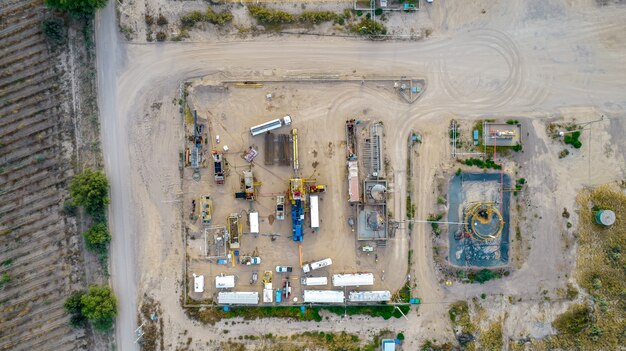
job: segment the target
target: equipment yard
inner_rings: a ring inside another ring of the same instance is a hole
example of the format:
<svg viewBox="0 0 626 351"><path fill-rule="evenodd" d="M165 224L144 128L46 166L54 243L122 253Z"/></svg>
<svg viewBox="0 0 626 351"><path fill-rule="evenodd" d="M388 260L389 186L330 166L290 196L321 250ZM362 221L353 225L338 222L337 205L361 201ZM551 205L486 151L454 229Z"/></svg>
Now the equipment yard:
<svg viewBox="0 0 626 351"><path fill-rule="evenodd" d="M607 338L624 330L606 329L603 336L591 327L568 337L555 322L574 304L598 304L577 277L578 222L593 228L589 218L579 219L581 205L575 202L577 192L609 183L624 190L626 42L623 20L626 8L620 1L436 1L422 4L412 19L433 30L422 40L380 40L278 33L251 34L243 40L203 41L201 30L216 31L208 21L189 29L194 42L126 42L117 33L113 4L97 20L98 72L104 158L111 186L112 276L120 307L116 333L121 350L136 348L137 306L148 300L158 301L163 349L257 350L356 349L382 334L400 340L402 349L415 350L427 345L503 350L558 349L556 336L589 343L597 340L608 350L624 344ZM300 340L322 332L351 339L349 346L312 345ZM143 23L143 7L124 2L125 15L135 23ZM610 233L619 233L624 219L616 218ZM154 9L164 1L149 0L145 6ZM295 12L306 7L289 4L280 5ZM238 3L221 6L243 12ZM213 5L192 2L198 8ZM166 13L175 12L170 1Z"/></svg>
<svg viewBox="0 0 626 351"><path fill-rule="evenodd" d="M377 99L392 100L399 105L406 104L391 80L362 81L355 80L339 82L258 82L253 84L238 82L209 85L202 81L188 82L185 127L186 134L183 212L185 216L187 248L187 287L191 300L218 302L217 292L258 292L274 298L276 289L285 295L285 283L290 282L292 299L282 298L282 304L301 303L306 290L335 290L343 292L345 284L334 284L333 276L341 274L364 274L373 278L369 283L357 283L348 290L386 291L389 296L377 302L385 302L404 285L407 277L407 249L399 251L397 246L406 248L405 236L387 238L386 186L388 160L384 153L384 122L394 120L393 112L376 108L376 102L367 98L367 90L374 89L381 95ZM330 258L328 266L305 273L302 265ZM215 280L234 275L235 286L227 289L216 288ZM326 277L328 283L307 288L304 277ZM211 197L210 220L203 213L202 196ZM360 165L356 179L349 179L348 161ZM194 274L205 280L203 292L194 291ZM356 200L352 202L349 187L353 183L361 184ZM362 229L371 225L367 221L376 221L377 232L368 236ZM216 163L224 164L224 181L217 180ZM261 304L278 304L277 298L260 299ZM215 239L215 227L223 228L223 239ZM276 266L292 267L292 272L277 272ZM253 283L252 274L262 277L268 271L272 274ZM381 184L373 192L367 184L375 181ZM348 100L327 103L339 94ZM367 210L377 207L369 202L380 204L377 212ZM353 146L348 148L346 138L351 139ZM227 250L221 250L222 243L227 243ZM260 264L250 262L258 256ZM262 123L277 118L276 122Z"/></svg>

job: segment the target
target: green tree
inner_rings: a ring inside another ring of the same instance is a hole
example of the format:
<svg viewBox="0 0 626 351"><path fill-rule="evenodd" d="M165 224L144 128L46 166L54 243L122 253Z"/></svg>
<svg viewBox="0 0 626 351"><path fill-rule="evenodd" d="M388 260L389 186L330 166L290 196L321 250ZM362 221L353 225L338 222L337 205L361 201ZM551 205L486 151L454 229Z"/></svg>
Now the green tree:
<svg viewBox="0 0 626 351"><path fill-rule="evenodd" d="M109 286L94 286L96 285L90 287L88 292L81 297L82 308L81 310L82 314L89 319L97 330L104 331L108 330L112 327L114 319L117 313L117 301L115 296Z"/></svg>
<svg viewBox="0 0 626 351"><path fill-rule="evenodd" d="M106 251L108 243L111 241L111 236L105 223L99 223L94 225L87 231L83 234L86 241L87 248L93 251L99 252Z"/></svg>
<svg viewBox="0 0 626 351"><path fill-rule="evenodd" d="M80 314L82 309L82 296L86 293L82 291L74 291L66 300L64 304L64 306L67 312L73 314Z"/></svg>
<svg viewBox="0 0 626 351"><path fill-rule="evenodd" d="M83 206L89 215L100 216L104 217L104 208L109 203L108 188L108 181L104 173L88 169L74 177L70 185L70 194L73 200L73 204L79 206ZM104 218L96 218L101 220Z"/></svg>
<svg viewBox="0 0 626 351"><path fill-rule="evenodd" d="M80 17L83 16L87 17L91 16L95 13L97 9L104 8L106 5L108 0L45 0L46 4L50 7L65 11L76 17Z"/></svg>

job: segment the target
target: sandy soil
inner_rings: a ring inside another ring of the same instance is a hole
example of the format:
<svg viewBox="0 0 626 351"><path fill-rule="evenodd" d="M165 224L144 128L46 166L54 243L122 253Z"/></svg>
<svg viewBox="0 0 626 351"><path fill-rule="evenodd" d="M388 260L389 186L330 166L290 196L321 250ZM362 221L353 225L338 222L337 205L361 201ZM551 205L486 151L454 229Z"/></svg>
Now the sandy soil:
<svg viewBox="0 0 626 351"><path fill-rule="evenodd" d="M167 345L183 344L190 335L195 349L209 340L219 340L221 324L214 327L201 326L186 319L179 302L183 254L180 217L175 201L181 200L177 166L181 132L178 108L171 100L178 97L179 82L190 77L209 75L255 79L270 75L279 79L305 75L328 74L340 77L419 76L427 78L426 94L414 105L396 105L388 100L376 107L379 111L392 110L395 120L386 124L387 141L394 175L393 188L396 195L406 193L406 139L411 128L425 135L414 163L416 218L426 218L436 205L435 176L439 169L451 168L448 129L450 118L470 120L512 115L526 124L525 149L519 160L519 176L528 180L519 224L531 250L525 263L507 278L482 285L443 285L434 267L429 225L415 225L412 236L415 263L411 270L424 304L406 320L356 322L333 317L325 324L280 322L244 324L230 330L235 335L271 332L286 334L307 330L344 330L365 332L382 328L404 330L409 348L418 346L424 339L448 340L454 338L446 316L448 303L486 293L489 315L505 319L505 338L528 334L539 337L552 332L549 320L565 306L556 298L543 305L539 303L545 293L554 298L556 289L564 286L573 268L573 230L567 230L561 214L564 207L574 214L574 196L579 188L624 178L624 97L626 38L622 27L625 7L597 7L593 1L539 1L513 2L479 1L470 5L441 0L429 10L434 26L432 39L418 43L397 42L371 43L333 38L322 40L290 37L247 42L140 45L122 44L108 48L120 58L108 62L119 72L114 90L106 89L100 93L114 96L102 100L114 104L103 117L117 118L103 144L109 167L121 170L113 175L112 185L122 184L130 199L119 196L126 214L127 228L138 239L138 294L147 292L163 303ZM546 134L545 124L552 120L592 121L603 114L607 117L583 132L583 147L564 159L557 158L563 145ZM128 165L124 165L125 151L115 146L114 131L128 139ZM394 196L395 219L405 218L404 196ZM499 294L523 298L512 306L498 300ZM348 94L338 99L367 99L367 95L353 97ZM158 111L153 111L153 103L162 103ZM114 280L121 287L130 282Z"/></svg>

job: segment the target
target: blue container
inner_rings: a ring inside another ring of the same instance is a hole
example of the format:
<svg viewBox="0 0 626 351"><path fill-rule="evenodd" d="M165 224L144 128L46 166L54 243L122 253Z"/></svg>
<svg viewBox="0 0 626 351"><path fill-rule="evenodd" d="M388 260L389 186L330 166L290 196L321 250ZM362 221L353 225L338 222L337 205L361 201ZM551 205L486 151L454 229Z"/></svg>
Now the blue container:
<svg viewBox="0 0 626 351"><path fill-rule="evenodd" d="M228 306L224 306L223 309L226 313L227 312L229 311L229 307Z"/></svg>

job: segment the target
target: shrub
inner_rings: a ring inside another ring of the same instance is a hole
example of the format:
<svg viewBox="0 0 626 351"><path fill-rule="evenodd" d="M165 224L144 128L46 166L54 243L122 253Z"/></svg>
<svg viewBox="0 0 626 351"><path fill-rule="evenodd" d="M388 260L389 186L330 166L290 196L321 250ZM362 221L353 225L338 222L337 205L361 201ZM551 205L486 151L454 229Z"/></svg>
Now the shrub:
<svg viewBox="0 0 626 351"><path fill-rule="evenodd" d="M205 17L203 13L199 11L193 11L181 17L180 22L181 20L181 26L187 28L193 27L197 22L201 22L203 21Z"/></svg>
<svg viewBox="0 0 626 351"><path fill-rule="evenodd" d="M108 245L111 240L111 236L105 224L103 223L98 223L93 226L87 231L83 234L86 241L87 248L93 251L99 252L106 251Z"/></svg>
<svg viewBox="0 0 626 351"><path fill-rule="evenodd" d="M399 340L404 340L405 338L404 334L401 332L397 334L396 338Z"/></svg>
<svg viewBox="0 0 626 351"><path fill-rule="evenodd" d="M48 41L54 46L59 46L65 44L66 40L66 29L63 20L59 18L50 18L52 19L45 20L42 25L42 30Z"/></svg>
<svg viewBox="0 0 626 351"><path fill-rule="evenodd" d="M232 13L229 11L224 11L220 13L217 13L212 10L213 9L208 7L207 12L205 17L207 21L213 24L220 25L220 26L232 21L233 17Z"/></svg>
<svg viewBox="0 0 626 351"><path fill-rule="evenodd" d="M167 37L166 33L160 31L156 33L156 37L157 41L161 42L166 40L167 38Z"/></svg>
<svg viewBox="0 0 626 351"><path fill-rule="evenodd" d="M324 22L331 21L335 20L338 16L337 14L331 11L305 11L301 13L299 18L300 22L315 24L318 24Z"/></svg>
<svg viewBox="0 0 626 351"><path fill-rule="evenodd" d="M282 24L291 23L295 21L295 16L291 14L281 10L275 10L266 8L266 7L254 5L248 6L248 10L252 16L259 22L263 24L272 25L278 25Z"/></svg>
<svg viewBox="0 0 626 351"><path fill-rule="evenodd" d="M361 16L363 15L363 11L361 10L357 10L356 13L356 15L360 17Z"/></svg>
<svg viewBox="0 0 626 351"><path fill-rule="evenodd" d="M378 16L382 15L383 13L383 9L381 8L376 8L375 11L375 15Z"/></svg>
<svg viewBox="0 0 626 351"><path fill-rule="evenodd" d="M514 125L519 124L519 121L518 120L510 119L512 120L507 120L506 123L510 125Z"/></svg>
<svg viewBox="0 0 626 351"><path fill-rule="evenodd" d="M81 301L82 305L81 312L88 319L93 322L95 329L103 331L109 330L112 326L115 317L117 313L117 300L109 286L91 286L88 292L81 297Z"/></svg>
<svg viewBox="0 0 626 351"><path fill-rule="evenodd" d="M169 24L167 19L164 15L160 14L157 20L157 25L162 26Z"/></svg>
<svg viewBox="0 0 626 351"><path fill-rule="evenodd" d="M585 305L573 305L564 313L558 316L553 323L553 325L559 332L559 333L572 335L577 334L589 327L591 320L589 308Z"/></svg>
<svg viewBox="0 0 626 351"><path fill-rule="evenodd" d="M70 186L70 193L74 205L79 206L83 206L89 215L102 215L105 207L110 201L108 194L108 181L104 173L99 171L93 171L88 169L73 177Z"/></svg>
<svg viewBox="0 0 626 351"><path fill-rule="evenodd" d="M581 132L579 131L574 131L574 132L566 134L564 137L564 143L572 145L574 148L578 149L582 146L582 142L579 141L579 136L580 138Z"/></svg>
<svg viewBox="0 0 626 351"><path fill-rule="evenodd" d="M148 26L152 26L150 25L154 24L154 20L153 16L146 14L145 17L145 22Z"/></svg>
<svg viewBox="0 0 626 351"><path fill-rule="evenodd" d="M479 272L472 276L470 276L470 279L473 278L473 280L481 284L482 284L490 280L496 279L500 277L499 275L492 271L487 269L484 269L479 271Z"/></svg>
<svg viewBox="0 0 626 351"><path fill-rule="evenodd" d="M523 150L523 146L521 144L517 143L516 145L512 147L513 150L517 152L519 152Z"/></svg>
<svg viewBox="0 0 626 351"><path fill-rule="evenodd" d="M367 18L362 20L353 26L352 30L362 35L375 36L379 35L383 35L388 32L383 24L371 19Z"/></svg>
<svg viewBox="0 0 626 351"><path fill-rule="evenodd" d="M82 307L82 296L86 293L82 291L75 291L67 298L64 304L64 306L67 312L71 314L77 314L81 313Z"/></svg>

